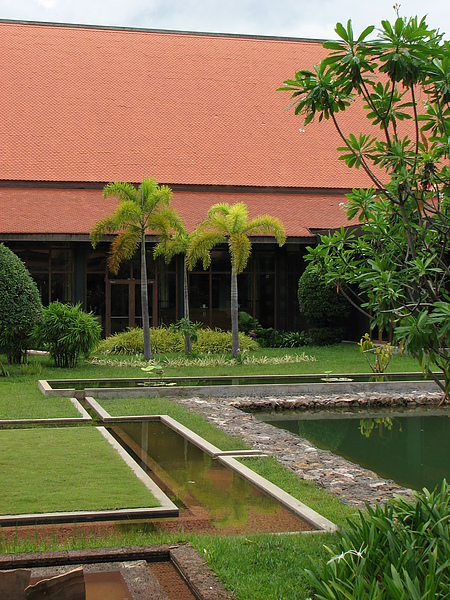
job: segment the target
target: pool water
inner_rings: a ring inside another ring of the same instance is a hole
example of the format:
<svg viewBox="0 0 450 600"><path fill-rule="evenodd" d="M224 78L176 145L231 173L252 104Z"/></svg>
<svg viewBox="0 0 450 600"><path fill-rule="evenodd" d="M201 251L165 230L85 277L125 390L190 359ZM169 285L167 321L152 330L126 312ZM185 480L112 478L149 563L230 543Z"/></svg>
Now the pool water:
<svg viewBox="0 0 450 600"><path fill-rule="evenodd" d="M308 440L319 448L330 451L375 472L383 478L394 480L397 484L415 489L427 488L432 489L445 478L450 481L450 414L448 409L434 409L427 410L362 411L299 413L288 412L272 414L255 413L255 417L274 426L287 430Z"/></svg>
<svg viewBox="0 0 450 600"><path fill-rule="evenodd" d="M312 528L299 517L285 508L278 502L255 487L243 477L217 460L159 421L122 422L110 428L113 434L131 455L135 458L158 485L180 509L180 518L175 520L164 520L153 526L158 530L180 530L227 534L265 532L300 531Z"/></svg>

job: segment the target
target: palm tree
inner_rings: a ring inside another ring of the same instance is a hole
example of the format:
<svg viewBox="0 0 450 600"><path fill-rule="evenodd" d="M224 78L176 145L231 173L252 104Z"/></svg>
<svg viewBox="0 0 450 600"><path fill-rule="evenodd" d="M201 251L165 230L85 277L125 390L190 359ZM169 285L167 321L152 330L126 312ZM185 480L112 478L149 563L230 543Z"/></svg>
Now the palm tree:
<svg viewBox="0 0 450 600"><path fill-rule="evenodd" d="M232 339L232 354L235 358L239 353L238 322L238 298L237 275L244 271L251 253L251 242L248 236L262 234L273 235L280 246L284 244L286 237L284 227L280 220L269 215L258 216L250 221L248 219L248 208L243 202L232 204L220 203L212 206L207 213L207 218L196 227L189 244L186 256L187 266L191 270L198 261L202 260L204 269L208 268L211 262L210 250L218 244L228 242L231 264L231 317Z"/></svg>
<svg viewBox="0 0 450 600"><path fill-rule="evenodd" d="M116 196L120 203L112 215L99 220L93 227L90 233L90 239L94 249L104 234L117 233L111 244L111 250L108 260L108 265L111 272L117 275L121 261L131 259L140 245L141 255L141 299L144 342L144 357L147 361L153 357L151 348L150 335L147 274L145 239L146 231L157 231L160 226L161 221L173 219L173 212L169 207L172 196L172 190L167 186L159 186L153 178L145 178L137 190L131 183L123 182L110 182L103 188L103 197Z"/></svg>
<svg viewBox="0 0 450 600"><path fill-rule="evenodd" d="M188 285L186 258L186 254L190 239L187 232L181 216L177 215L179 220L171 222L167 220L160 223L161 227L157 232L160 241L154 249L154 257L164 256L167 265L176 254L183 254L183 287L185 330L185 355L190 354L192 347L190 323Z"/></svg>

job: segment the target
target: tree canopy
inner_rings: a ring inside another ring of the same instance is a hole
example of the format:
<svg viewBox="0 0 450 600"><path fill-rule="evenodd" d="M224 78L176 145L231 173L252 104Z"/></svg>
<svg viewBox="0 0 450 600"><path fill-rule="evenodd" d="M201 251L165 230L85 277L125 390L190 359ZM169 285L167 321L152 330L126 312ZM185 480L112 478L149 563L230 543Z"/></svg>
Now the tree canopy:
<svg viewBox="0 0 450 600"><path fill-rule="evenodd" d="M385 19L374 38L375 27L371 24L358 37L354 34L351 21L345 26L338 23L335 30L340 39L323 43L329 54L315 67L296 71L294 79L287 79L280 89L290 92L295 112L304 116L306 125L315 119L332 121L342 139L340 158L351 168L364 169L374 185L368 189L355 189L347 195L346 211L349 219L357 219L359 227L348 227L321 237L321 244L309 250L309 259L345 294L373 319L371 325L394 329L397 340L418 357L424 371L436 366L444 374L446 394L450 392L450 263L450 44L439 31L428 28L425 18L403 18L398 15L393 24ZM339 118L343 112L354 111L361 115L361 104L364 108L367 124L363 131L344 135Z"/></svg>

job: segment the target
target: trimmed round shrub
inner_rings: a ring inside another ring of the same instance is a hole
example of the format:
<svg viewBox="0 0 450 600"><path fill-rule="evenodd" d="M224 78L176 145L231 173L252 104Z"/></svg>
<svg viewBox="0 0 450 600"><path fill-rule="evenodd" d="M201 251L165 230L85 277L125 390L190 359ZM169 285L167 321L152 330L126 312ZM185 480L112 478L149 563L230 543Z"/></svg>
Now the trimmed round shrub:
<svg viewBox="0 0 450 600"><path fill-rule="evenodd" d="M310 327L308 334L308 342L314 345L328 345L341 342L344 336L346 328L342 326L350 313L350 306L347 300L337 292L336 287L325 282L318 272L306 270L300 278L298 285L298 297L300 313L308 320Z"/></svg>
<svg viewBox="0 0 450 600"><path fill-rule="evenodd" d="M41 322L43 309L38 288L24 264L17 255L4 245L0 243L0 350L6 354L10 363L20 363L26 352L31 346L33 328Z"/></svg>
<svg viewBox="0 0 450 600"><path fill-rule="evenodd" d="M341 325L341 321L349 316L350 310L349 303L342 295L338 293L335 286L327 284L317 272L306 270L300 278L298 285L298 297L300 313L307 318L312 327L332 327L337 325Z"/></svg>
<svg viewBox="0 0 450 600"><path fill-rule="evenodd" d="M91 350L97 346L101 335L101 327L92 311L88 313L83 311L80 304L74 305L66 304L56 301L44 309L43 322L35 331L36 338L49 352L56 366L66 368L71 368L75 366L80 355L88 355Z"/></svg>

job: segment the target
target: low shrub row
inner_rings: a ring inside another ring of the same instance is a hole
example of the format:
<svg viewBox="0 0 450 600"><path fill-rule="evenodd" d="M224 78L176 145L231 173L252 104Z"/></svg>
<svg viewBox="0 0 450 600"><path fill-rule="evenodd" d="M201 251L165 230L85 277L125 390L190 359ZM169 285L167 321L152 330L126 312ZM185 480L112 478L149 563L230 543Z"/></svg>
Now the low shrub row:
<svg viewBox="0 0 450 600"><path fill-rule="evenodd" d="M104 354L131 355L143 353L143 331L139 328L131 328L126 331L115 334L100 342L97 348L98 352ZM197 329L196 338L192 345L193 352L206 353L212 353L231 352L232 340L231 332L207 329ZM184 336L178 331L171 328L162 327L150 329L151 348L154 353L161 354L180 352L184 351ZM240 350L257 350L259 346L257 342L241 332L239 338Z"/></svg>

